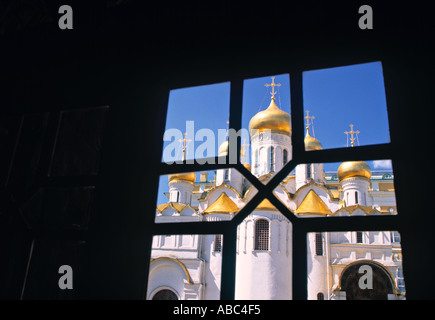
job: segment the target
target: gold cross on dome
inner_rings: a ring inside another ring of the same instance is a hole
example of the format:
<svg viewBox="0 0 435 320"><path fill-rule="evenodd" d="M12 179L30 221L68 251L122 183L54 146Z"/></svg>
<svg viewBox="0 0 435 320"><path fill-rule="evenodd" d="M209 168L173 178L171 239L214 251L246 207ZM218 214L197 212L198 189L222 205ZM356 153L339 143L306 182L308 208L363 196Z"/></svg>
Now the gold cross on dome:
<svg viewBox="0 0 435 320"><path fill-rule="evenodd" d="M305 124L307 132L308 132L309 129L311 124L310 120L316 119L315 118L314 116L309 116L309 110L306 110L306 116L303 118L306 119L306 123Z"/></svg>
<svg viewBox="0 0 435 320"><path fill-rule="evenodd" d="M278 83L277 84L274 82L275 78L274 76L270 77L272 78L272 83L270 84L265 84L265 87L272 87L272 89L271 93L273 101L275 98L275 94L278 92L275 92L275 87L280 87L281 85L282 84Z"/></svg>
<svg viewBox="0 0 435 320"><path fill-rule="evenodd" d="M355 143L355 139L357 139L357 137L358 136L354 137L354 134L358 135L361 132L359 131L354 131L353 129L354 125L353 124L349 124L351 129L352 130L343 132L347 135L348 140L349 138L349 134L352 136L350 137L351 143L351 147L354 147Z"/></svg>
<svg viewBox="0 0 435 320"><path fill-rule="evenodd" d="M184 135L184 139L179 139L179 142L182 142L182 150L183 154L182 157L182 161L185 161L186 159L186 154L187 142L191 142L192 141L191 139L187 139L187 132L185 132Z"/></svg>

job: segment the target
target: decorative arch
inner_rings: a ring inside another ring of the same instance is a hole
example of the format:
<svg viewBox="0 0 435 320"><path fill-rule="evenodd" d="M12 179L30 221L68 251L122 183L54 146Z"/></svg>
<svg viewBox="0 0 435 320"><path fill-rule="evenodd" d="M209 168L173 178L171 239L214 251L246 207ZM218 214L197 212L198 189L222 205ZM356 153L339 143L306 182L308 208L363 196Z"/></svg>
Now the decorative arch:
<svg viewBox="0 0 435 320"><path fill-rule="evenodd" d="M168 264L174 266L178 269L184 274L186 282L189 284L193 284L192 278L191 277L186 267L182 262L177 259L168 257L158 257L160 258L152 259L151 261L149 271L151 273L153 269L154 269L161 265Z"/></svg>
<svg viewBox="0 0 435 320"><path fill-rule="evenodd" d="M163 286L155 289L148 297L152 300L180 300L180 298L178 294L173 288L167 286Z"/></svg>
<svg viewBox="0 0 435 320"><path fill-rule="evenodd" d="M397 288L392 274L383 264L370 260L358 260L351 263L344 268L339 277L339 285L338 290L346 292L346 299L351 300L384 300L388 299L388 294L397 294ZM357 272L362 265L368 265L372 268L373 274L373 289L360 289L358 285L358 280L363 275Z"/></svg>

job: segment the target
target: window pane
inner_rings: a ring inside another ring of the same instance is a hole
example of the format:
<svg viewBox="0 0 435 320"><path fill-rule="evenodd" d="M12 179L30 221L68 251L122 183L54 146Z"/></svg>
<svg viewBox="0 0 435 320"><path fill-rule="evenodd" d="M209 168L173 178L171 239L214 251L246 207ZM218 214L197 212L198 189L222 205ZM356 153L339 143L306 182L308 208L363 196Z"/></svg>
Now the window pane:
<svg viewBox="0 0 435 320"><path fill-rule="evenodd" d="M277 76L248 79L244 81L242 123L243 132L241 136L242 138L242 146L245 146L246 152L241 158L242 162L250 163L252 174L257 177L271 177L283 167L292 157L290 113L290 101L289 78L289 74L277 75ZM262 179L263 183L267 183L268 180Z"/></svg>
<svg viewBox="0 0 435 320"><path fill-rule="evenodd" d="M321 256L316 253L317 243L317 233L307 233L307 271L308 299L313 300L319 299L319 292L324 293L324 300L405 300L405 285L402 264L402 252L400 243L394 241L390 234L398 232L382 231L376 231L350 232L323 232L326 255ZM356 239L358 233L364 236L363 244Z"/></svg>
<svg viewBox="0 0 435 320"><path fill-rule="evenodd" d="M390 140L382 66L380 62L362 64L326 69L303 72L303 92L305 120L309 128L308 132L310 136L321 141L321 148L327 149L351 146L353 138L355 146L388 143ZM357 133L351 134L351 131L359 131L361 135ZM350 129L350 124L354 125L354 130ZM349 132L346 137L343 132ZM309 146L305 146L308 151Z"/></svg>
<svg viewBox="0 0 435 320"><path fill-rule="evenodd" d="M225 141L228 133L230 82L172 90L171 89L169 98L163 148L162 161L171 163L175 161L179 161L183 159L183 153L185 160L208 158L217 156L219 146Z"/></svg>
<svg viewBox="0 0 435 320"><path fill-rule="evenodd" d="M148 287L146 299L151 300L220 300L221 271L222 267L222 235L185 235L158 235L153 237L150 265L148 279ZM215 243L219 240L219 244Z"/></svg>
<svg viewBox="0 0 435 320"><path fill-rule="evenodd" d="M233 168L228 168L212 171L208 171L185 173L166 175L160 177L157 202L155 223L173 222L220 221L231 220L250 200L256 194L257 190L241 175L239 171Z"/></svg>
<svg viewBox="0 0 435 320"><path fill-rule="evenodd" d="M239 225L237 229L236 262L236 272L235 295L235 300L290 300L292 296L292 225L290 221L286 218L266 199L259 204L252 213L247 216Z"/></svg>
<svg viewBox="0 0 435 320"><path fill-rule="evenodd" d="M339 163L323 163L301 164L275 188L274 193L289 209L299 217L349 216L374 215L397 214L396 202L392 164L390 160L375 160L373 161L346 161Z"/></svg>

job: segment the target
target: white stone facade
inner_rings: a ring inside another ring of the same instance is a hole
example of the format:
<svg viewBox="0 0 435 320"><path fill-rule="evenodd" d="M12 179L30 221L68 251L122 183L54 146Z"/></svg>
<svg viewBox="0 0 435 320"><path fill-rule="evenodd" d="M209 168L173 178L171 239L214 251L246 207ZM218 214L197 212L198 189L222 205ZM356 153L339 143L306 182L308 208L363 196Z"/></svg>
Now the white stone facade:
<svg viewBox="0 0 435 320"><path fill-rule="evenodd" d="M385 281L387 288L383 297L390 299L404 299L404 283L401 262L401 252L398 234L388 230L376 232L355 232L349 229L349 232L312 233L307 234L307 271L308 299L351 299L350 277L359 265L365 264L373 268L378 281ZM265 299L269 300L292 299L293 227L290 221L281 214L270 203L264 202L241 222L237 230L235 298L240 299ZM293 212L303 218L319 216L328 216L396 214L396 207L392 173L388 172L374 174L370 180L365 177L349 177L339 182L334 172L324 172L323 164L298 164L294 173L287 177L274 191L276 197ZM154 237L153 242L148 284L147 299L151 299L159 292L167 290L174 299L220 299L222 252L225 240L220 235L161 235ZM204 221L214 222L231 219L257 192L236 169L219 169L216 173L216 179L210 188L204 188L204 181L195 183L201 192L193 192L195 185L185 181L170 181L168 203L157 206L156 223L181 222ZM265 182L292 158L291 135L278 132L262 132L253 136L251 140L251 172ZM237 210L224 211L231 206L236 206ZM202 174L201 180L208 175Z"/></svg>

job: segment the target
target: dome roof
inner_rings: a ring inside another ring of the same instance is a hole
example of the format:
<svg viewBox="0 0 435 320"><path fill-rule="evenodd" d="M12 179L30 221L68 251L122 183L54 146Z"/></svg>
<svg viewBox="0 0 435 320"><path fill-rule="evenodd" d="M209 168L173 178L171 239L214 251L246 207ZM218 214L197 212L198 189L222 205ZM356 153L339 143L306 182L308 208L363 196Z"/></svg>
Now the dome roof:
<svg viewBox="0 0 435 320"><path fill-rule="evenodd" d="M251 165L248 163L244 163L243 165L247 170L251 171Z"/></svg>
<svg viewBox="0 0 435 320"><path fill-rule="evenodd" d="M274 130L288 135L291 131L290 124L290 115L286 112L278 108L275 102L275 98L272 98L269 106L267 109L257 113L250 121L249 126L249 130L252 137L256 132L257 129L259 133L264 130Z"/></svg>
<svg viewBox="0 0 435 320"><path fill-rule="evenodd" d="M370 168L366 162L362 161L346 161L348 162L343 162L339 167L337 171L337 175L340 182L344 179L352 177L361 177L365 178L370 179L371 175L371 171Z"/></svg>
<svg viewBox="0 0 435 320"><path fill-rule="evenodd" d="M307 135L306 135L304 140L305 146L305 148L307 151L312 150L322 150L323 148L321 143L315 138L310 136L309 132L307 130Z"/></svg>
<svg viewBox="0 0 435 320"><path fill-rule="evenodd" d="M169 182L174 181L185 181L193 183L195 183L196 179L196 173L192 172L191 172L187 173L171 174L168 177Z"/></svg>

